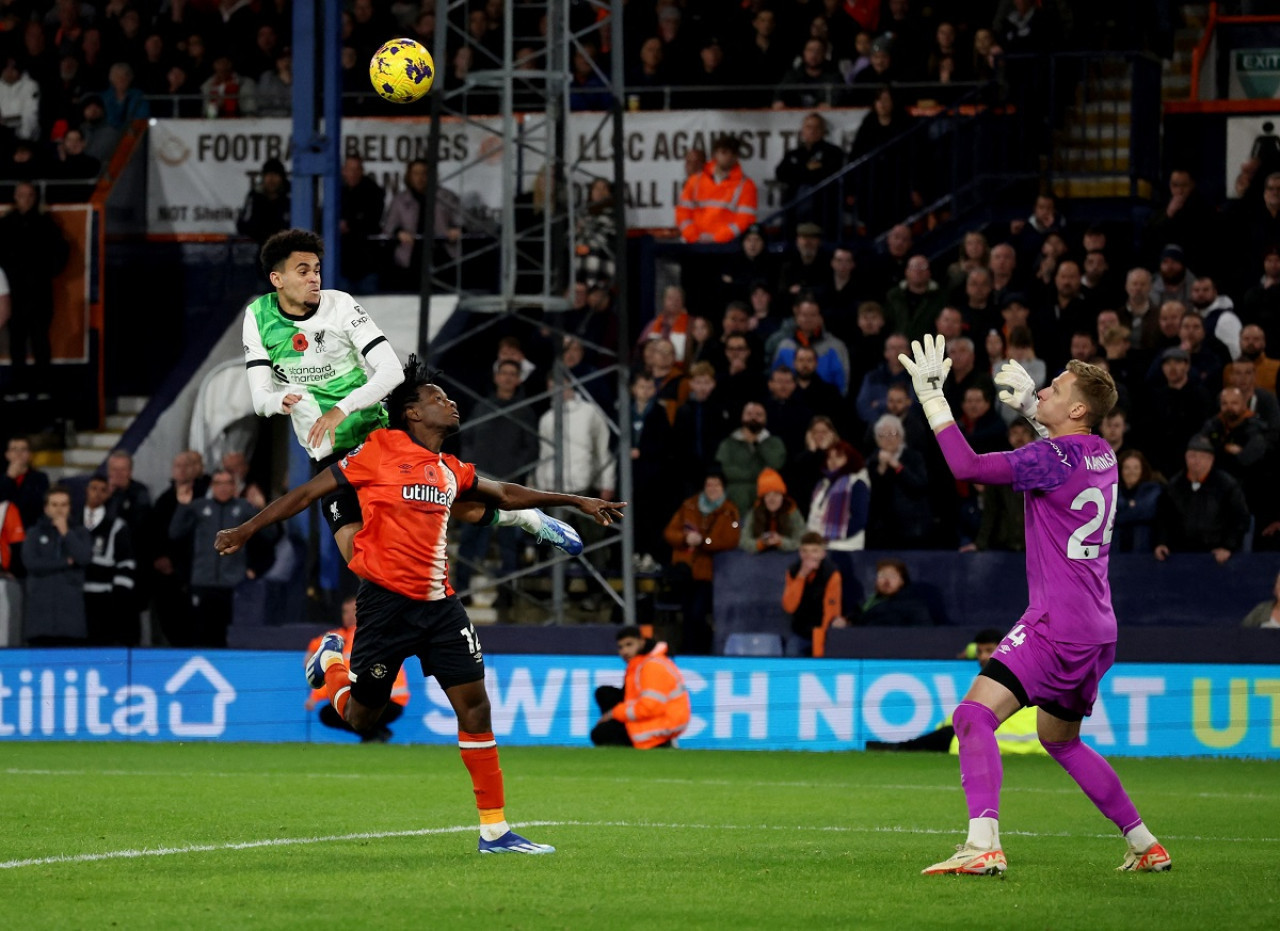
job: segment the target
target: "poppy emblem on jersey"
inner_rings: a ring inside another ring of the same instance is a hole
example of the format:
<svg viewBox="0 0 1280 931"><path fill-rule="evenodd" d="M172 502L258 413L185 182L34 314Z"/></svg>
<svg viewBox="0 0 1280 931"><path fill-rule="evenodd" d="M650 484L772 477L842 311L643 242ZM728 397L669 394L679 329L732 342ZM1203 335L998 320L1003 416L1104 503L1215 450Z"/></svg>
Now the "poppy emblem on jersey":
<svg viewBox="0 0 1280 931"><path fill-rule="evenodd" d="M371 675L376 679L382 679L386 677L388 672L387 667L383 664L379 663L372 666L370 670Z"/></svg>
<svg viewBox="0 0 1280 931"><path fill-rule="evenodd" d="M301 353L306 351L309 345L307 338L305 333L295 333L292 339L292 348L296 351Z"/></svg>
<svg viewBox="0 0 1280 931"><path fill-rule="evenodd" d="M437 485L440 483L439 475L434 465L429 464L424 466L424 472L425 480L428 484Z"/></svg>

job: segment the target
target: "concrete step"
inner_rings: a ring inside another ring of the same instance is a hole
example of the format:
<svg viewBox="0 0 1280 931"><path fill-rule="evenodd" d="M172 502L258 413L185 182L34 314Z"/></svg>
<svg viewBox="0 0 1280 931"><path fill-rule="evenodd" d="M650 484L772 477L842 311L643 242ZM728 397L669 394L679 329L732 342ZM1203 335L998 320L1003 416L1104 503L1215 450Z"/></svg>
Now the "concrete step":
<svg viewBox="0 0 1280 931"><path fill-rule="evenodd" d="M51 484L62 482L78 477L91 474L94 469L88 468L82 468L74 466L54 466L41 469L48 475Z"/></svg>
<svg viewBox="0 0 1280 931"><path fill-rule="evenodd" d="M1127 173L1129 169L1129 153L1127 147L1118 148L1110 145L1102 148L1093 148L1081 146L1058 149L1055 154L1060 159L1062 167L1068 172L1095 173Z"/></svg>
<svg viewBox="0 0 1280 931"><path fill-rule="evenodd" d="M122 431L93 431L77 433L75 438L77 447L86 447L101 450L110 450L115 448L119 443L122 436Z"/></svg>
<svg viewBox="0 0 1280 931"><path fill-rule="evenodd" d="M1121 100L1094 100L1082 105L1072 107L1068 117L1074 121L1113 123L1130 122L1131 108L1128 98Z"/></svg>
<svg viewBox="0 0 1280 931"><path fill-rule="evenodd" d="M1090 81L1085 88L1082 88L1081 93L1090 100L1098 103L1130 100L1132 91L1132 82L1126 77L1110 77Z"/></svg>
<svg viewBox="0 0 1280 931"><path fill-rule="evenodd" d="M1068 175L1054 179L1053 186L1055 196L1061 198L1121 198L1130 196L1130 178L1126 175ZM1145 181L1138 184L1138 196L1144 198L1151 197L1151 185Z"/></svg>
<svg viewBox="0 0 1280 931"><path fill-rule="evenodd" d="M1072 145L1079 146L1084 145L1105 146L1129 145L1130 127L1126 124L1097 124L1077 123L1069 126L1065 136Z"/></svg>
<svg viewBox="0 0 1280 931"><path fill-rule="evenodd" d="M106 459L106 453L103 449L85 448L63 450L63 466L76 466L82 469L95 469Z"/></svg>
<svg viewBox="0 0 1280 931"><path fill-rule="evenodd" d="M114 408L116 413L127 414L138 414L142 412L150 398L139 396L121 396L114 399Z"/></svg>
<svg viewBox="0 0 1280 931"><path fill-rule="evenodd" d="M1083 76L1082 84L1091 87L1100 82L1109 81L1123 81L1127 84L1131 77L1132 70L1131 64L1121 59L1104 59L1090 64Z"/></svg>
<svg viewBox="0 0 1280 931"><path fill-rule="evenodd" d="M123 432L128 429L136 418L134 414L107 414L105 420L105 426L107 430Z"/></svg>

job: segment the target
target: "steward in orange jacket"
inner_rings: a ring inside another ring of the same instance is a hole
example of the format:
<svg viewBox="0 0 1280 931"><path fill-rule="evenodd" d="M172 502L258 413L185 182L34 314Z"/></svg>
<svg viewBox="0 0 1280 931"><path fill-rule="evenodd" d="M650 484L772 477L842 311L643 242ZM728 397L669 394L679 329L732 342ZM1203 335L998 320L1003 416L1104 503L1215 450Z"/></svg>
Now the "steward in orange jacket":
<svg viewBox="0 0 1280 931"><path fill-rule="evenodd" d="M632 746L640 750L669 745L688 725L690 718L690 703L682 675L667 654L667 645L644 638L638 627L628 626L617 632L618 653L627 663L623 690L612 686L601 686L595 693L602 715L590 735L594 745Z"/></svg>
<svg viewBox="0 0 1280 931"><path fill-rule="evenodd" d="M713 146L713 157L699 173L688 178L683 188L676 210L676 223L685 242L730 242L743 234L747 227L756 222L758 198L755 182L745 176L738 162L739 142L735 136L726 135L717 139Z"/></svg>
<svg viewBox="0 0 1280 931"><path fill-rule="evenodd" d="M388 726L401 716L410 699L410 694L403 665L397 672L389 702L375 731L361 735L361 742L385 742L392 736ZM320 705L320 722L328 727L351 732L352 729L330 704L325 688L312 690L306 702L308 712ZM344 600L342 607L342 627L326 633L336 633L344 639L344 659L349 665L356 628L356 598L350 597ZM306 655L310 657L320 645L322 635L313 639L308 646Z"/></svg>

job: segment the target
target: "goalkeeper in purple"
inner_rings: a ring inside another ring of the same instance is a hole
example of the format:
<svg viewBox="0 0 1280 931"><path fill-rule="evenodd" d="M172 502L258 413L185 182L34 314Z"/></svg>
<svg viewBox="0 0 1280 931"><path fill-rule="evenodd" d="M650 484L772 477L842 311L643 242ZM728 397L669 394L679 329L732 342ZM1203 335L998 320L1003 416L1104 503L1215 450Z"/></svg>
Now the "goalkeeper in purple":
<svg viewBox="0 0 1280 931"><path fill-rule="evenodd" d="M1031 378L1016 362L1008 362L996 377L1002 401L1026 417L1042 438L1016 451L976 455L957 427L941 388L950 368L942 336L927 336L912 346L913 358L898 356L912 377L916 394L955 477L961 481L1008 485L1025 494L1026 557L1030 604L956 708L952 719L959 742L961 780L969 811L969 834L953 856L923 870L923 874L1002 874L1007 866L998 831L1002 763L994 730L1020 707L1037 706L1037 733L1043 746L1123 835L1129 846L1120 871L1158 872L1170 869L1170 855L1145 825L1110 764L1079 738L1082 719L1091 713L1100 682L1115 658L1116 627L1107 572L1117 493L1117 461L1108 443L1091 431L1114 406L1118 395L1112 378L1104 369L1075 360L1038 394Z"/></svg>

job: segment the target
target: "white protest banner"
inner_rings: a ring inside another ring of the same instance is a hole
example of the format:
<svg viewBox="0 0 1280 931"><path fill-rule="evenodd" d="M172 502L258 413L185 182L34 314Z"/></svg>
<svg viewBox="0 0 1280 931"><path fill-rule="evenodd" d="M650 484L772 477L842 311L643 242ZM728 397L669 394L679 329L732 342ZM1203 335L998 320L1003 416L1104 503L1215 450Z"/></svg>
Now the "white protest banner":
<svg viewBox="0 0 1280 931"><path fill-rule="evenodd" d="M291 121L283 118L227 120L153 120L149 130L148 233L154 235L214 236L235 234L236 216L267 158L279 158L288 168L292 154ZM391 197L402 188L405 167L410 160L427 156L429 123L424 120L382 119L348 119L343 122L342 152L362 156L366 169ZM459 177L475 195L451 185L469 205L473 200L487 207L491 190L500 188L500 146L498 134L473 125L451 120L440 135L439 168L443 176L452 163L471 162L482 152L487 156ZM497 128L500 120L487 121Z"/></svg>
<svg viewBox="0 0 1280 931"><path fill-rule="evenodd" d="M153 235L215 236L235 234L235 219L265 160L278 157L288 166L292 153L291 123L286 118L227 120L156 120L151 123L148 192L148 232ZM759 185L761 214L780 206L780 193L771 179L786 150L795 147L805 111L725 111L628 112L624 126L627 220L631 227L658 228L674 226L674 209L684 177L684 156L691 147L709 151L714 137L733 131L742 139L742 166ZM442 180L470 210L497 212L501 202L501 120L484 118L470 122L449 120L443 125L438 166ZM406 163L427 154L429 122L424 119L351 118L343 121L342 152L362 156L366 169L391 197L401 188ZM571 114L566 158L576 168L571 183L578 203L593 177L612 174L612 153L608 126L600 132L600 114ZM823 111L831 127L827 138L847 151L867 110L859 108ZM527 158L518 169L528 190L541 164ZM523 120L539 120L541 115L527 115Z"/></svg>
<svg viewBox="0 0 1280 931"><path fill-rule="evenodd" d="M723 133L735 133L741 141L740 163L745 174L758 184L760 217L782 205L780 189L773 183L775 170L787 150L797 147L800 126L808 111L713 110L628 113L624 121L625 175L628 226L643 228L675 227L674 212L685 179L684 156L692 148L701 148L709 157L712 141ZM607 127L598 138L592 138L600 115L576 113L570 117L569 159L577 159L584 171L600 175L612 175L612 149ZM847 152L867 112L866 108L821 111L829 124L827 139ZM582 188L590 185L574 178L575 196L582 203Z"/></svg>

